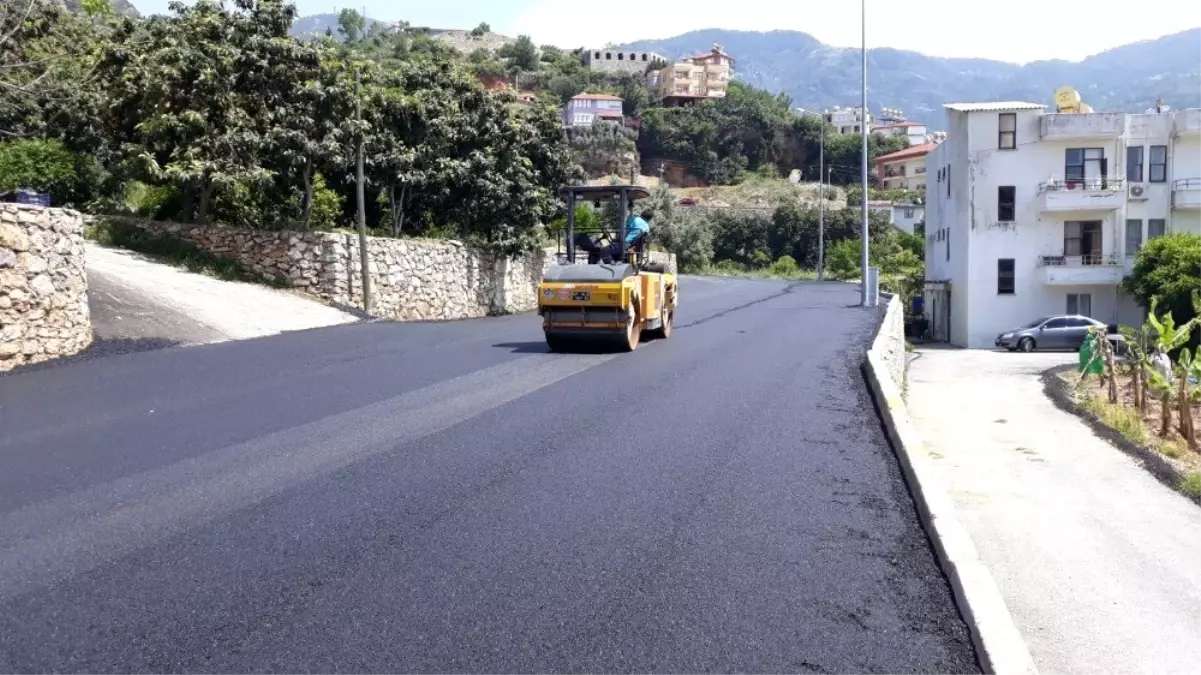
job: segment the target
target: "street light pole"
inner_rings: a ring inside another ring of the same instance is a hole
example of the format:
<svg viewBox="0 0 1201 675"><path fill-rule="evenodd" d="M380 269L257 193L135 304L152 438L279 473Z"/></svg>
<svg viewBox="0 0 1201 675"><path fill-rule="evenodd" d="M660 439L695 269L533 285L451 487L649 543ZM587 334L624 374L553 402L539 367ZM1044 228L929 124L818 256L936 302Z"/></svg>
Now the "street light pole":
<svg viewBox="0 0 1201 675"><path fill-rule="evenodd" d="M820 118L821 129L820 134L819 167L819 231L818 254L818 281L824 281L824 223L825 201L825 186L826 170L824 162L824 117Z"/></svg>
<svg viewBox="0 0 1201 675"><path fill-rule="evenodd" d="M865 307L871 306L869 298L869 213L868 156L868 134L867 67L866 22L866 0L861 0L861 34L862 39L861 54L862 62L861 85L861 148L862 154L861 177L862 189L861 208L861 305Z"/></svg>

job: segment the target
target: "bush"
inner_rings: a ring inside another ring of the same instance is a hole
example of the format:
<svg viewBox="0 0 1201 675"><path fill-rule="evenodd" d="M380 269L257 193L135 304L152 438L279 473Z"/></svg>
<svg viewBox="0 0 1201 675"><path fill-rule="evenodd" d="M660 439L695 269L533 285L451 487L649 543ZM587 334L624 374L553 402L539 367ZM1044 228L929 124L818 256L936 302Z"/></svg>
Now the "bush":
<svg viewBox="0 0 1201 675"><path fill-rule="evenodd" d="M93 160L77 157L56 139L23 139L0 144L0 189L30 189L50 195L53 205L80 206L94 196L103 177L102 172Z"/></svg>
<svg viewBox="0 0 1201 675"><path fill-rule="evenodd" d="M318 172L314 177L313 184L313 195L309 223L310 229L323 230L329 230L337 227L339 218L343 212L343 200L340 194L327 186L324 176Z"/></svg>
<svg viewBox="0 0 1201 675"><path fill-rule="evenodd" d="M1155 238L1147 242L1137 254L1131 274L1124 282L1124 286L1145 308L1150 306L1151 298L1158 297L1160 311L1171 313L1177 325L1181 325L1195 316L1191 296L1194 291L1201 288L1201 236L1184 233L1179 233ZM1201 330L1194 333L1191 343L1194 348L1201 343Z"/></svg>
<svg viewBox="0 0 1201 675"><path fill-rule="evenodd" d="M127 208L140 217L153 220L175 220L182 210L182 199L178 188L173 185L152 186L138 181L133 181L126 186L125 200Z"/></svg>
<svg viewBox="0 0 1201 675"><path fill-rule="evenodd" d="M840 240L827 250L825 264L827 273L834 279L844 280L858 278L860 274L860 261L861 252L859 238Z"/></svg>
<svg viewBox="0 0 1201 675"><path fill-rule="evenodd" d="M779 258L772 264L770 271L773 275L784 276L794 276L799 274L800 270L796 261L790 256L785 255Z"/></svg>

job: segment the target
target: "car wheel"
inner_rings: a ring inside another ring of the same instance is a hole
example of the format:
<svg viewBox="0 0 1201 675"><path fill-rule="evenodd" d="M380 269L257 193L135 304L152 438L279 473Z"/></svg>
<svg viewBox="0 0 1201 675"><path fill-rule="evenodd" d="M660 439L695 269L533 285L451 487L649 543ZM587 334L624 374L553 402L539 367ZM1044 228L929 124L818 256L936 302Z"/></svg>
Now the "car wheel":
<svg viewBox="0 0 1201 675"><path fill-rule="evenodd" d="M1028 337L1024 337L1019 341L1018 346L1019 350L1026 353L1033 352L1035 348L1035 343L1033 339Z"/></svg>

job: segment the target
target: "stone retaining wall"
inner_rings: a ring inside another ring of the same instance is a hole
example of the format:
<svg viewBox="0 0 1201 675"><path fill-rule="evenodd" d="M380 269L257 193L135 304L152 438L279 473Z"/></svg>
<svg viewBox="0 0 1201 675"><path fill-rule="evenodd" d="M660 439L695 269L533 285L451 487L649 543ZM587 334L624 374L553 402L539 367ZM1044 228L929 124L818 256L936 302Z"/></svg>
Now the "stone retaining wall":
<svg viewBox="0 0 1201 675"><path fill-rule="evenodd" d="M92 332L88 302L82 215L75 211L56 208L0 203L0 371L77 353L91 344Z"/></svg>
<svg viewBox="0 0 1201 675"><path fill-rule="evenodd" d="M446 320L531 311L536 308L536 287L547 267L555 261L553 252L502 259L452 240L399 239L368 237L368 245L373 304L371 313L378 317L403 320ZM358 235L321 232L278 232L245 230L220 226L199 227L169 223L130 220L125 222L155 234L172 235L259 274L287 280L291 285L332 303L348 307L363 307ZM674 255L652 254L652 259L665 262L675 271Z"/></svg>

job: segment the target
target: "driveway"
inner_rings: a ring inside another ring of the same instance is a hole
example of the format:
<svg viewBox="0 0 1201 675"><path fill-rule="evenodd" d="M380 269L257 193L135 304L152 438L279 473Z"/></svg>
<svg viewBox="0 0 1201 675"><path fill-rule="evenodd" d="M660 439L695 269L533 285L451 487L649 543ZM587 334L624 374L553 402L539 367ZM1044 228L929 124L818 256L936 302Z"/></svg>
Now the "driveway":
<svg viewBox="0 0 1201 675"><path fill-rule="evenodd" d="M283 332L356 322L356 317L298 293L247 283L226 281L188 272L134 252L88 243L86 252L89 283L89 301L97 344L92 355L163 346L199 344L272 335Z"/></svg>
<svg viewBox="0 0 1201 675"><path fill-rule="evenodd" d="M858 365L883 311L856 307L859 290L847 285L685 277L677 326L670 340L648 342L632 354L548 354L536 316L416 324L361 323L231 342L110 357L0 377L0 671L241 672L978 672L973 651L866 391Z"/></svg>
<svg viewBox="0 0 1201 675"><path fill-rule="evenodd" d="M941 458L959 515L996 580L1041 672L1083 673L1196 672L1201 637L1201 508L1158 482L1127 455L1100 438L1080 419L1057 408L1044 394L1040 374L1050 367L1078 360L1075 353L1017 354L997 351L919 348L910 364L908 407L924 443Z"/></svg>

